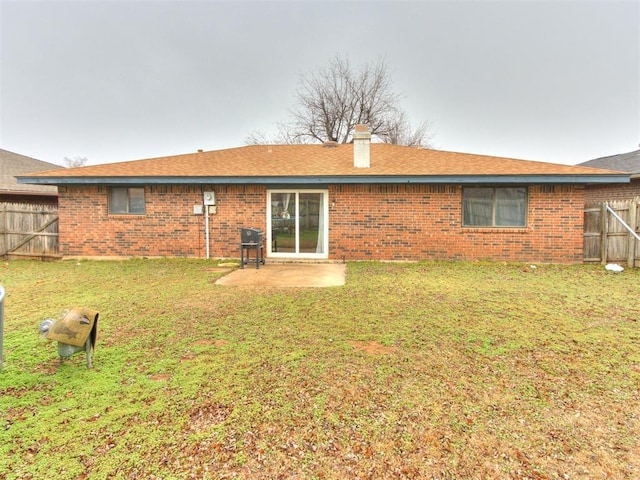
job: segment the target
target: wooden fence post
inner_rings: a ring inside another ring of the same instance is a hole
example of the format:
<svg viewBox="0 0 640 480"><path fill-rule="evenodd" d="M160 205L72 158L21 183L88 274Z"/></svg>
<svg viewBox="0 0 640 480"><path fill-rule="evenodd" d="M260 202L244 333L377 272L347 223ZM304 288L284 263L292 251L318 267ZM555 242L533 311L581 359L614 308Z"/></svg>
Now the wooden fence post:
<svg viewBox="0 0 640 480"><path fill-rule="evenodd" d="M628 239L627 266L632 269L635 265L636 238L633 235L629 234ZM631 229L635 232L637 232L636 215L636 203L635 198L629 202L629 213L628 224Z"/></svg>
<svg viewBox="0 0 640 480"><path fill-rule="evenodd" d="M603 265L607 263L607 252L608 222L608 215L607 206L606 202L603 202L601 208L602 209L601 216L601 256L601 262Z"/></svg>
<svg viewBox="0 0 640 480"><path fill-rule="evenodd" d="M5 290L3 286L0 286L0 371L2 371L3 359L3 341L4 319L4 308Z"/></svg>
<svg viewBox="0 0 640 480"><path fill-rule="evenodd" d="M0 252L6 251L8 247L7 218L7 205L2 203L2 209L0 215Z"/></svg>

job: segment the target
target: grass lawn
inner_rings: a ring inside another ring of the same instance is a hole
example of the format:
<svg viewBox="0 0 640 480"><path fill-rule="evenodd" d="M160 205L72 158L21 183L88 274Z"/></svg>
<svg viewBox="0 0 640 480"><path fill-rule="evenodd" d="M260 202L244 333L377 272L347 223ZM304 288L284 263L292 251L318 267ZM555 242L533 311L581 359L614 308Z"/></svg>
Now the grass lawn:
<svg viewBox="0 0 640 480"><path fill-rule="evenodd" d="M557 479L640 479L640 269L611 274L601 266L561 266L488 263L349 263L346 286L320 289L228 287L213 284L222 273L214 262L201 260L132 260L117 262L64 261L47 263L26 261L0 263L0 283L6 288L3 369L0 373L0 479L216 479L227 478L254 479ZM36 329L43 317L56 316L68 305L92 308L101 312L93 370L87 370L83 352L60 364L55 344L39 337Z"/></svg>

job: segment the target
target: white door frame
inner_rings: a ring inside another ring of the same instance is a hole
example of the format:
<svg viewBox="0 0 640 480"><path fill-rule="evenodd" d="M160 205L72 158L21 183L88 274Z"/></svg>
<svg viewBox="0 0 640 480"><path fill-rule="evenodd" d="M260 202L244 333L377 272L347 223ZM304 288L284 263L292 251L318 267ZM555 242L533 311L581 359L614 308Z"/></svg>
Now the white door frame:
<svg viewBox="0 0 640 480"><path fill-rule="evenodd" d="M329 210L328 205L328 189L307 189L301 188L299 189L267 189L267 205L266 211L267 215L266 248L269 257L274 258L327 259L328 259L328 214ZM299 201L299 195L302 193L322 193L322 206L323 218L321 219L323 226L323 243L324 251L320 253L300 252L302 253L288 252L272 252L272 214L271 195L274 193L284 193L295 194L295 203L296 209L295 228L296 250L299 250L299 223L298 219Z"/></svg>

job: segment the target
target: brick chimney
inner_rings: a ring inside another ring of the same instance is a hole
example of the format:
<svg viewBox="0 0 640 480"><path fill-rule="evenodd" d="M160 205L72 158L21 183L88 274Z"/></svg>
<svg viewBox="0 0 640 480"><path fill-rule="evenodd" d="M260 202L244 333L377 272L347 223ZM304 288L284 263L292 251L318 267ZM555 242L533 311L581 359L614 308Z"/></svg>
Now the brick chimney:
<svg viewBox="0 0 640 480"><path fill-rule="evenodd" d="M360 124L355 126L355 130L353 135L354 168L370 168L370 147L371 133L367 125Z"/></svg>

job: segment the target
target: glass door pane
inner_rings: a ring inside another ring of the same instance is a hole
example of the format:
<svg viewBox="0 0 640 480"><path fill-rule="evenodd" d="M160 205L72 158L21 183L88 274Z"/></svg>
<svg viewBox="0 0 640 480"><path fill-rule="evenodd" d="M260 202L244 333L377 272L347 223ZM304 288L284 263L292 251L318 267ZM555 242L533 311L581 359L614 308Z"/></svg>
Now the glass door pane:
<svg viewBox="0 0 640 480"><path fill-rule="evenodd" d="M292 193L271 193L271 229L272 251L280 253L296 253L296 195L293 191Z"/></svg>
<svg viewBox="0 0 640 480"><path fill-rule="evenodd" d="M299 248L299 252L304 253L323 253L323 229L322 222L323 216L321 213L323 203L321 193L299 193L299 223L298 228Z"/></svg>

